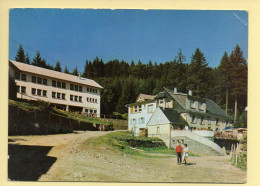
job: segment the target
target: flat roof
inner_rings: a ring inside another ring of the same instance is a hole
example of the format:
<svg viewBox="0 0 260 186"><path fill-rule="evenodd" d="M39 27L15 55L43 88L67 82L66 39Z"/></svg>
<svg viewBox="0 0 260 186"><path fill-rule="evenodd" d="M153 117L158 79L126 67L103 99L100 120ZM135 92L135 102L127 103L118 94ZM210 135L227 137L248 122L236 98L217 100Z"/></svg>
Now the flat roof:
<svg viewBox="0 0 260 186"><path fill-rule="evenodd" d="M27 72L44 76L58 79L72 82L89 86L99 88L103 88L103 87L93 80L69 74L48 69L27 64L10 60L9 60L11 64L12 64L19 70L25 72Z"/></svg>

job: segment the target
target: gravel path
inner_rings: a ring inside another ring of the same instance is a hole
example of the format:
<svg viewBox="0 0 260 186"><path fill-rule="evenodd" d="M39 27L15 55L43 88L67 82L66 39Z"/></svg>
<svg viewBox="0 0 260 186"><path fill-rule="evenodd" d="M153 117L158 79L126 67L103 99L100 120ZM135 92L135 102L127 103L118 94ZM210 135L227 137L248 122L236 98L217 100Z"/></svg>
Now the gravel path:
<svg viewBox="0 0 260 186"><path fill-rule="evenodd" d="M87 145L83 143L92 138L106 134L109 132L91 131L83 131L76 134L65 134L41 136L17 136L9 137L10 144L46 146L54 146L47 155L48 156L57 158L48 171L40 176L38 180L41 181L95 181L118 182L190 182L213 183L246 183L246 172L243 171L231 165L227 156L190 157L189 158L190 165L177 165L176 157L171 156L163 158L156 158L134 157L114 150L110 147L96 147L92 145Z"/></svg>

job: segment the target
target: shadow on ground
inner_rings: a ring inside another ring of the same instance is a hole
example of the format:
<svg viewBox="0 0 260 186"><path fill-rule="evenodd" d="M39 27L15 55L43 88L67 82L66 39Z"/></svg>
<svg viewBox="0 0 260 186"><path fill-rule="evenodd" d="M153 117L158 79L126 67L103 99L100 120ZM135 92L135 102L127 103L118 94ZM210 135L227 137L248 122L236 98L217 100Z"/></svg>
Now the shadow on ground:
<svg viewBox="0 0 260 186"><path fill-rule="evenodd" d="M47 156L48 152L52 149L52 146L31 146L25 145L9 144L8 147L8 153L9 157L8 164L8 177L10 180L17 181L37 181L41 175L46 173L57 159L58 158Z"/></svg>

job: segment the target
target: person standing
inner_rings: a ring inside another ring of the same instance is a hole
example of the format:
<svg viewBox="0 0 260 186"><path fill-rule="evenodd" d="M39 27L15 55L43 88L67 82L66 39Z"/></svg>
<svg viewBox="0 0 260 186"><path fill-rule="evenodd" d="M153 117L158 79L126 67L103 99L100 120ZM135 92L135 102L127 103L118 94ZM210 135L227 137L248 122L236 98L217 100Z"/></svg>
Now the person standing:
<svg viewBox="0 0 260 186"><path fill-rule="evenodd" d="M176 149L177 161L177 162L179 166L182 162L182 147L179 141L178 142Z"/></svg>
<svg viewBox="0 0 260 186"><path fill-rule="evenodd" d="M188 153L189 150L188 149L187 144L184 144L183 155L183 160L185 164L186 165L187 165Z"/></svg>

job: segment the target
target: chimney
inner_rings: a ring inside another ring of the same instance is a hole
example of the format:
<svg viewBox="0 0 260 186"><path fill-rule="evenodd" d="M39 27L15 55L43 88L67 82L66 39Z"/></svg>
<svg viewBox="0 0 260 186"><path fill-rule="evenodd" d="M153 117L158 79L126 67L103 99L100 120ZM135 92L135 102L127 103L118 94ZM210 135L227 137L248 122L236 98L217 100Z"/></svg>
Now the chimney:
<svg viewBox="0 0 260 186"><path fill-rule="evenodd" d="M177 88L175 86L174 91L174 93L177 93Z"/></svg>
<svg viewBox="0 0 260 186"><path fill-rule="evenodd" d="M192 91L190 89L188 94L191 96L192 96Z"/></svg>

